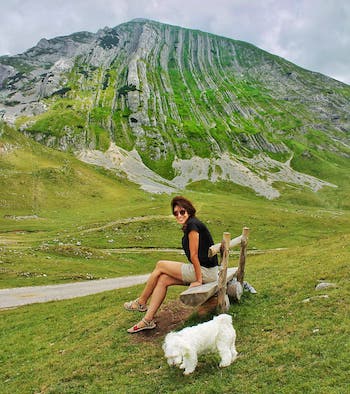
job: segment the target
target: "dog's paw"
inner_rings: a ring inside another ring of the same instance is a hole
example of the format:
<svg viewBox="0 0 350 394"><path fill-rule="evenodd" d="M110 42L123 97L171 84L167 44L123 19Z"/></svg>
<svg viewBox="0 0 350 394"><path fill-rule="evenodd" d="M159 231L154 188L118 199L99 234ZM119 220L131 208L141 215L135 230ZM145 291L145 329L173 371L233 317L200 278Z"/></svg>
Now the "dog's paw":
<svg viewBox="0 0 350 394"><path fill-rule="evenodd" d="M219 367L224 368L222 367L226 367L230 365L232 361L228 359L224 360L221 360L220 365L219 363Z"/></svg>

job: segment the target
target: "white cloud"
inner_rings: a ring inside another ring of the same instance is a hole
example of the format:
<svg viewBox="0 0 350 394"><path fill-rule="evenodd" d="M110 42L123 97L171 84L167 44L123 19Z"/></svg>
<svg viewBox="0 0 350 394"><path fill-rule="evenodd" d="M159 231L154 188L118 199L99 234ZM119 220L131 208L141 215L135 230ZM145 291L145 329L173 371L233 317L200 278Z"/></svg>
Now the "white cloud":
<svg viewBox="0 0 350 394"><path fill-rule="evenodd" d="M13 54L20 53L35 45L42 37L51 38L84 30L94 32L106 26L113 27L137 17L142 17L189 28L198 29L220 35L249 42L261 48L285 58L305 68L323 73L350 84L350 50L350 2L346 0L218 0L103 0L97 2L93 0L2 0L0 17L0 54Z"/></svg>

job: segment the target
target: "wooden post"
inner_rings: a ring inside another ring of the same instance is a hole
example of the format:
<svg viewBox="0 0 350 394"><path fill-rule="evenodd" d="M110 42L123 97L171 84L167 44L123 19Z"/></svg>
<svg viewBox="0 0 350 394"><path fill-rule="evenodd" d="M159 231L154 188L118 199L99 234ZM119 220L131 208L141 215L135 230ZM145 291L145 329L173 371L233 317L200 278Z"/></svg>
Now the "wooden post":
<svg viewBox="0 0 350 394"><path fill-rule="evenodd" d="M222 257L218 280L218 312L222 313L227 311L226 298L227 275L227 271L229 255L230 233L226 232L223 235L223 241L224 249Z"/></svg>
<svg viewBox="0 0 350 394"><path fill-rule="evenodd" d="M245 227L244 227L242 232L241 243L239 260L239 264L237 274L237 280L243 285L244 274L246 257L246 251L248 242L249 228Z"/></svg>

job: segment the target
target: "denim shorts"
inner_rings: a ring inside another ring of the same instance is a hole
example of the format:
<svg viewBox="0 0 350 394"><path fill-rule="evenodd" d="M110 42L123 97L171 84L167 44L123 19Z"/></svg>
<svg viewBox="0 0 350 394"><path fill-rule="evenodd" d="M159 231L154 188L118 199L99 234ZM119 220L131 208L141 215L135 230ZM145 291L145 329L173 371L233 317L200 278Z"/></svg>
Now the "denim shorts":
<svg viewBox="0 0 350 394"><path fill-rule="evenodd" d="M182 265L182 279L185 284L189 284L196 281L196 277L194 267L191 263L186 263ZM206 283L216 281L218 278L218 266L213 267L209 268L201 266L202 278L203 283Z"/></svg>

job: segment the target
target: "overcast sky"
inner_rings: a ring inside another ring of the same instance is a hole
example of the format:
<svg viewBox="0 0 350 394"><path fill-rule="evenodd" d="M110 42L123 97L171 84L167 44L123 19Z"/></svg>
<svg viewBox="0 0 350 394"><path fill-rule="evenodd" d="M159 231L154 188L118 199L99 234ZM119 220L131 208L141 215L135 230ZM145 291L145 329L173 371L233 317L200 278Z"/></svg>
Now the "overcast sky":
<svg viewBox="0 0 350 394"><path fill-rule="evenodd" d="M84 30L94 33L105 26L114 27L131 19L140 17L189 28L196 29L235 39L246 41L312 71L317 71L346 83L350 85L350 0L0 0L0 55L21 53L33 46L42 38L48 39Z"/></svg>

